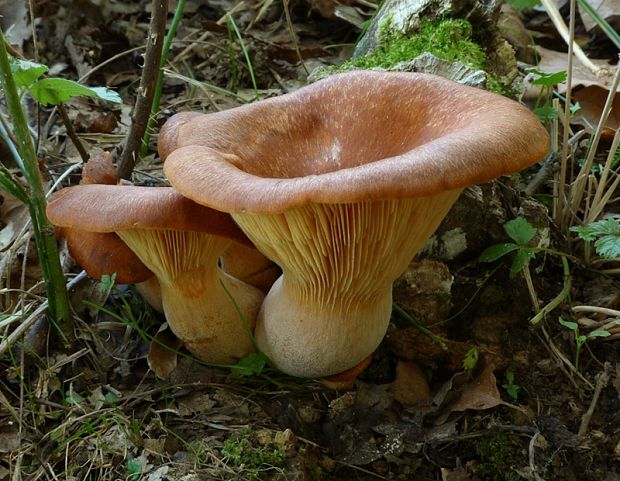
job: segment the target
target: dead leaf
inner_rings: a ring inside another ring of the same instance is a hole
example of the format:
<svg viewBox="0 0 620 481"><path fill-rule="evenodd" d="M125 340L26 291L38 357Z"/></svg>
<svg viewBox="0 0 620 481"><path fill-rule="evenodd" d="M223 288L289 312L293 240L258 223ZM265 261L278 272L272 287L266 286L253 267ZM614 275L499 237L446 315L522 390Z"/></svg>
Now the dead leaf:
<svg viewBox="0 0 620 481"><path fill-rule="evenodd" d="M16 45L21 49L24 41L31 37L32 31L28 24L28 15L27 4L25 0L0 0L0 25L4 34L8 39L9 43Z"/></svg>
<svg viewBox="0 0 620 481"><path fill-rule="evenodd" d="M466 385L462 391L458 400L450 406L450 411L454 412L467 410L471 409L476 410L483 410L492 408L505 403L502 399L496 383L496 378L493 371L496 367L492 364L488 364L479 376L475 381Z"/></svg>
<svg viewBox="0 0 620 481"><path fill-rule="evenodd" d="M15 450L20 447L21 439L20 433L16 430L14 431L0 432L0 453L7 453Z"/></svg>
<svg viewBox="0 0 620 481"><path fill-rule="evenodd" d="M617 31L620 31L620 0L589 0L588 2L593 9ZM593 19L582 9L581 5L579 5L579 12L584 25L588 31L592 30L597 25Z"/></svg>
<svg viewBox="0 0 620 481"><path fill-rule="evenodd" d="M167 379L177 366L177 352L182 345L182 341L177 338L166 325L162 325L151 343L147 357L147 361L149 366L160 379Z"/></svg>
<svg viewBox="0 0 620 481"><path fill-rule="evenodd" d="M576 114L572 121L585 127L587 131L592 132L596 129L599 119L608 96L608 91L602 88L595 86L590 86L574 91L572 95L575 102L579 102L581 108ZM620 95L616 94L613 101L611 111L603 130L602 134L604 138L612 138L615 132L620 126Z"/></svg>
<svg viewBox="0 0 620 481"><path fill-rule="evenodd" d="M5 250L10 247L29 220L28 210L24 204L10 194L0 189L0 225L4 225L0 230L0 252Z"/></svg>
<svg viewBox="0 0 620 481"><path fill-rule="evenodd" d="M471 481L472 479L467 471L464 467L458 467L454 469L441 468L442 481Z"/></svg>
<svg viewBox="0 0 620 481"><path fill-rule="evenodd" d="M166 476L171 467L167 466L161 466L149 474L147 481L161 481L165 479L169 479Z"/></svg>
<svg viewBox="0 0 620 481"><path fill-rule="evenodd" d="M390 390L396 400L405 406L411 408L415 411L426 411L430 408L431 396L431 392L425 375L418 365L414 362L398 361L396 368L396 373L394 381L390 384Z"/></svg>
<svg viewBox="0 0 620 481"><path fill-rule="evenodd" d="M83 166L82 171L82 178L79 184L101 184L116 185L116 169L113 162L112 155L108 152L104 151L91 157Z"/></svg>
<svg viewBox="0 0 620 481"><path fill-rule="evenodd" d="M572 81L573 87L580 86L597 86L606 90L610 89L614 74L617 67L610 65L607 60L595 59L591 59L592 63L606 71L598 76L582 64L576 57L573 61L573 72ZM546 49L542 47L536 47L541 58L537 68L546 73L552 73L562 71L566 71L568 66L568 57L567 53L560 52ZM559 84L558 89L562 94L566 88L566 84Z"/></svg>

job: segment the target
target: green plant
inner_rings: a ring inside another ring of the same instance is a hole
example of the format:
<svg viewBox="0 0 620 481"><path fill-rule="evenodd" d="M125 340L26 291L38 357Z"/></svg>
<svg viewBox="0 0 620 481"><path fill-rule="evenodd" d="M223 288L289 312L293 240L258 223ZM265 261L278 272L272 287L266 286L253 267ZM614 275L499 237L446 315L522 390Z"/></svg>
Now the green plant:
<svg viewBox="0 0 620 481"><path fill-rule="evenodd" d="M510 397L516 401L518 399L518 395L521 388L518 384L515 383L515 377L513 372L509 370L505 371L505 376L506 382L502 386L502 387Z"/></svg>
<svg viewBox="0 0 620 481"><path fill-rule="evenodd" d="M585 240L585 251L586 263L590 262L590 246L593 241L595 249L597 255L604 259L612 259L620 257L620 222L616 219L609 218L600 220L584 226L575 226L570 228L570 231L577 233L580 239Z"/></svg>
<svg viewBox="0 0 620 481"><path fill-rule="evenodd" d="M251 480L255 480L260 479L260 473L271 469L284 467L286 457L283 448L272 444L268 444L264 446L255 446L251 439L252 433L248 428L238 433L232 435L223 443L222 453L226 462L243 469L244 475Z"/></svg>
<svg viewBox="0 0 620 481"><path fill-rule="evenodd" d="M529 263L540 249L527 245L535 237L537 230L524 217L518 217L505 223L503 227L506 233L514 242L493 245L484 250L478 259L482 262L492 262L505 256L515 251L515 255L510 268L510 277L513 278L521 271L528 266Z"/></svg>
<svg viewBox="0 0 620 481"><path fill-rule="evenodd" d="M542 247L536 247L528 245L538 231L525 218L519 217L505 223L503 227L507 234L514 242L493 245L484 250L479 257L480 262L493 262L511 253L516 252L510 268L510 277L514 278L519 272L523 273L536 315L530 320L530 324L537 324L547 314L557 307L570 294L571 280L568 259L572 257L564 253L551 249ZM561 292L541 309L539 305L538 297L535 291L529 267L530 262L540 251L560 257L564 273L564 285Z"/></svg>
<svg viewBox="0 0 620 481"><path fill-rule="evenodd" d="M567 77L567 71L561 71L549 73L544 72L534 66L524 70L529 74L535 77L532 81L532 85L537 85L541 87L540 93L537 97L533 110L542 122L546 123L551 120L558 118L558 110L553 104L553 90L557 85L566 81ZM580 108L578 104L571 106L571 112L574 113Z"/></svg>
<svg viewBox="0 0 620 481"><path fill-rule="evenodd" d="M139 479L142 473L142 465L139 460L134 458L130 458L126 460L127 481L135 481Z"/></svg>
<svg viewBox="0 0 620 481"><path fill-rule="evenodd" d="M575 370L579 371L579 362L581 349L589 339L600 337L606 337L610 335L610 332L603 330L594 330L584 334L580 334L579 330L579 326L576 322L568 321L559 316L559 322L560 324L573 332L575 343L575 363L574 361Z"/></svg>
<svg viewBox="0 0 620 481"><path fill-rule="evenodd" d="M33 233L47 292L49 318L54 324L61 320L69 321L71 316L64 275L59 261L58 250L53 228L46 216L46 198L34 142L21 104L24 94L28 91L39 103L57 105L76 95L96 96L108 100L120 100L116 94L107 89L85 87L70 80L54 78L41 78L48 70L47 66L23 60L10 59L6 47L4 36L0 34L0 82L8 111L12 121L16 146L4 128L0 129L0 133L8 146L28 185L28 190L16 179L4 165L0 163L0 186L13 195L27 206L32 222ZM64 329L69 334L69 328Z"/></svg>
<svg viewBox="0 0 620 481"><path fill-rule="evenodd" d="M522 11L527 9L531 9L539 5L540 4L540 0L507 0L507 3L511 5L517 9L517 10Z"/></svg>
<svg viewBox="0 0 620 481"><path fill-rule="evenodd" d="M479 357L479 353L478 348L474 346L467 352L463 360L462 364L464 369L470 371L474 369L477 364Z"/></svg>

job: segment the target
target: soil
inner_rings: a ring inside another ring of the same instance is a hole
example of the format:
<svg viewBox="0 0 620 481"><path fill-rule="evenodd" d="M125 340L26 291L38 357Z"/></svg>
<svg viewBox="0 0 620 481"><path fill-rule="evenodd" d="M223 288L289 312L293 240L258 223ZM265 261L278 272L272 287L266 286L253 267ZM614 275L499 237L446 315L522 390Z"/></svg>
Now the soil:
<svg viewBox="0 0 620 481"><path fill-rule="evenodd" d="M519 215L538 229L534 243L570 252L542 202L521 193L535 171L466 190L425 250L395 285L394 298L397 305L385 339L351 389L332 390L321 381L292 378L266 367L254 376L199 363L182 350L168 379L159 379L146 362L150 344L165 319L147 304L132 286L109 287L86 277L74 284L71 294L76 316L75 339L64 345L43 318L0 359L0 480L76 479L185 480L217 479L514 481L519 480L620 481L620 345L617 339L595 338L583 345L575 371L575 334L557 321L576 317L566 301L535 326L528 323L535 313L524 275L510 276L510 258L491 263L478 262L478 256L490 245L510 241L501 225ZM213 111L236 107L241 99L268 98L303 86L306 73L321 65L340 64L351 52L360 28L337 17L332 0L243 2L189 0L166 67L177 75L166 77L158 125L177 111ZM149 27L148 1L55 0L34 3L36 49L28 27L15 47L26 57L49 66L52 75L116 89L124 100L120 106L84 97L66 103L71 120L90 154L114 150L128 130L142 62L141 51ZM38 149L50 185L64 175L62 186L80 182L79 156L52 109L28 103L29 118L39 132L52 119ZM1 307L8 317L44 293L34 246L25 242L1 253L3 270L11 275L4 288L20 286L19 292L2 291ZM616 277L603 275L577 262L571 264L570 304L620 309L620 286ZM559 256L538 254L529 267L540 308L553 299L565 285ZM137 165L133 181L146 185L167 185L153 139L148 155ZM372 1L346 2L363 21L373 15ZM27 214L9 216L8 199L3 193L2 228ZM189 83L183 76L234 92L230 94ZM63 258L67 273L81 272L64 250ZM240 45L226 13L231 12L244 44ZM290 27L283 8L290 3ZM15 2L23 7L27 21L28 2ZM592 313L593 323L605 317ZM29 296L19 295L34 286Z"/></svg>

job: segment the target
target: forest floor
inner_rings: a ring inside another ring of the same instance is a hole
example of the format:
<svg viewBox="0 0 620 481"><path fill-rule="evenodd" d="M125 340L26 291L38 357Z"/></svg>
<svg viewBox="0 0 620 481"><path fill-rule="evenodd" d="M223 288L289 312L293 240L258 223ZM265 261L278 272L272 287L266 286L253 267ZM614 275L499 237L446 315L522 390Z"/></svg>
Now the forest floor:
<svg viewBox="0 0 620 481"><path fill-rule="evenodd" d="M614 261L591 267L579 260L580 252L551 221L548 211L551 186L543 181L533 197L522 194L539 168L466 191L444 222L434 240L395 285L395 309L387 335L368 368L348 391L331 390L318 381L291 378L268 368L252 376L199 363L187 355L179 357L178 366L166 380L157 378L146 363L149 345L164 319L144 302L131 286L107 286L84 277L72 283L71 300L76 317L74 342L63 346L41 316L20 342L10 346L0 358L0 480L189 480L215 479L515 481L519 480L620 481L620 311L620 283L614 274L602 274L600 267L615 268ZM158 124L178 111L216 111L292 91L305 84L306 71L346 60L360 34L360 25L374 13L373 1L349 1L348 22L337 17L333 1L291 2L289 21L282 2L268 1L188 1L170 56ZM82 97L67 102L68 113L90 155L114 149L128 131L149 20L148 1L56 0L35 3L36 49L26 1L0 2L3 15L22 19L10 38L26 58L48 65L52 75L116 89L124 101L122 106ZM41 274L27 228L27 211L4 193L0 205L0 336L5 341L19 319L32 313L42 302ZM57 117L38 143L41 162L47 172L50 187L60 178L62 186L79 183L81 159ZM536 228L536 242L560 254L539 251L526 270L510 276L510 256L484 264L478 256L491 245L511 241L502 225L519 216ZM537 44L560 52L565 47L543 11L520 14L503 15L505 23L520 19L536 33ZM154 145L135 170L134 182L146 185L167 185ZM614 59L616 49L603 39L584 34L587 53L597 58ZM28 112L35 132L42 132L53 110L30 103ZM528 321L567 287L561 303L534 326ZM467 238L467 245L448 255L455 234ZM63 262L70 278L80 271L64 251ZM587 336L594 324L612 331L608 337ZM571 254L569 281L563 269L562 254ZM599 308L578 314L572 308L579 305ZM522 62L533 62L526 48L520 52ZM618 212L612 200L606 213ZM604 162L609 137L600 153ZM533 308L532 290L539 299Z"/></svg>

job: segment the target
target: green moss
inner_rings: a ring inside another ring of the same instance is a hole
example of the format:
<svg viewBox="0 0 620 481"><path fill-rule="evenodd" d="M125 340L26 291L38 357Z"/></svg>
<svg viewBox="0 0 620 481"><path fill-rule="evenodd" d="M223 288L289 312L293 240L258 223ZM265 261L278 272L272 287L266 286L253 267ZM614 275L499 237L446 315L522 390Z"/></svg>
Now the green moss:
<svg viewBox="0 0 620 481"><path fill-rule="evenodd" d="M485 55L481 47L476 44L471 40L472 32L472 25L464 19L445 19L425 23L415 35L408 37L401 35L380 35L382 42L377 49L365 56L354 58L342 64L339 69L348 70L355 68L371 68L376 67L389 68L402 61L409 61L425 52L429 52L438 57L448 61L459 61L476 69L482 69L485 62ZM389 27L385 26L381 28L383 32L389 31Z"/></svg>
<svg viewBox="0 0 620 481"><path fill-rule="evenodd" d="M481 459L477 467L477 475L481 481L519 481L522 477L514 470L523 464L523 450L520 439L516 435L507 433L499 433L483 439L476 444L476 449Z"/></svg>
<svg viewBox="0 0 620 481"><path fill-rule="evenodd" d="M222 450L225 460L235 466L242 468L244 476L248 479L253 480L260 479L259 475L263 472L275 468L281 468L285 465L286 456L282 447L270 444L265 446L255 445L251 438L251 431L245 430L241 432L232 435L224 442Z"/></svg>
<svg viewBox="0 0 620 481"><path fill-rule="evenodd" d="M416 34L409 36L392 32L391 25L391 18L387 17L379 26L379 35L380 43L378 47L367 55L353 58L332 69L328 69L326 73L342 72L355 69L378 68L389 69L400 62L412 60L422 54L428 52L441 59L452 62L459 61L476 70L485 70L486 58L483 48L474 42L472 25L465 19L443 19L425 22ZM512 93L501 78L488 73L487 77L489 90L508 95Z"/></svg>

